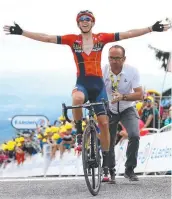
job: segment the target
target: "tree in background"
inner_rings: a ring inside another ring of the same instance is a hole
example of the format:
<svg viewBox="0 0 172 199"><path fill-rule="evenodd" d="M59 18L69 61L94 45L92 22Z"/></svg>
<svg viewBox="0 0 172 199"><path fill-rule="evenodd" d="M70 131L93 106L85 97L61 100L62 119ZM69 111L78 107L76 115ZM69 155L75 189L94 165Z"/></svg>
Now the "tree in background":
<svg viewBox="0 0 172 199"><path fill-rule="evenodd" d="M167 72L172 72L172 65L171 52L166 52L151 46L152 45L147 46L151 49L153 49L155 51L155 55L156 59L162 62L161 67L162 68Z"/></svg>

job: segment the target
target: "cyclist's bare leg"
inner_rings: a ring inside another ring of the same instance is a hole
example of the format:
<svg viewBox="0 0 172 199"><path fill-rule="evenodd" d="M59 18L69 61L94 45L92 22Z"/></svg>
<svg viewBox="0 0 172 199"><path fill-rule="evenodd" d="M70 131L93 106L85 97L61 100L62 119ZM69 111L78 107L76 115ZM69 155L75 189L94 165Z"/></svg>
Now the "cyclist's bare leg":
<svg viewBox="0 0 172 199"><path fill-rule="evenodd" d="M72 98L72 103L73 107L75 105L82 105L84 103L85 97L83 92L79 91L73 91ZM73 116L73 117L75 121L82 120L82 108L78 109L80 108L76 109L74 109L72 110Z"/></svg>
<svg viewBox="0 0 172 199"><path fill-rule="evenodd" d="M73 109L72 111L74 120L76 125L77 133L77 143L80 145L82 141L82 108L78 109L80 108L76 109ZM73 101L72 105L73 103L73 107L75 105L79 105L83 104L85 100L85 96L83 92L75 90L74 90L72 94Z"/></svg>
<svg viewBox="0 0 172 199"><path fill-rule="evenodd" d="M109 121L107 115L99 115L101 116L97 116L97 118L101 134L100 132L100 141L102 150L103 158L103 162L104 174L107 175L108 173L108 158L109 154L110 140L109 125Z"/></svg>
<svg viewBox="0 0 172 199"><path fill-rule="evenodd" d="M100 139L101 147L103 151L109 151L110 141L109 125L109 123L107 115L101 115L97 117L98 122L101 134L100 132Z"/></svg>

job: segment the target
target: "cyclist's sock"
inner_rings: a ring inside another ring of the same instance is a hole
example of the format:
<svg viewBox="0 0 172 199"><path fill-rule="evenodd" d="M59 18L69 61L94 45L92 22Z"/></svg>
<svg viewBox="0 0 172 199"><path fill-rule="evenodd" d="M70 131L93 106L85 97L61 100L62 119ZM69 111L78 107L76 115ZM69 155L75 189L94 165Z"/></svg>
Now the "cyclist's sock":
<svg viewBox="0 0 172 199"><path fill-rule="evenodd" d="M77 132L76 131L77 137L77 143L80 145L82 142L82 121L80 120L76 121L75 120L75 124Z"/></svg>
<svg viewBox="0 0 172 199"><path fill-rule="evenodd" d="M82 121L80 120L76 121L75 120L75 125L77 132L77 134L81 134L82 132Z"/></svg>
<svg viewBox="0 0 172 199"><path fill-rule="evenodd" d="M109 160L108 161L109 157L109 151L102 151L103 159L103 168L108 168L108 164Z"/></svg>

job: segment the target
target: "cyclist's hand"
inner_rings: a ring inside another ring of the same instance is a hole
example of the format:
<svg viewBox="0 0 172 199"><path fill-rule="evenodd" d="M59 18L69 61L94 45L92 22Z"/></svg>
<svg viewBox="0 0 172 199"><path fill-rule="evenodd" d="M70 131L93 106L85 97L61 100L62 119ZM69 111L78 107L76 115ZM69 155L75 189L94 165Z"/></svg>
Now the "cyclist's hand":
<svg viewBox="0 0 172 199"><path fill-rule="evenodd" d="M170 24L162 24L161 21L157 21L152 27L152 31L161 32L166 31L170 28Z"/></svg>
<svg viewBox="0 0 172 199"><path fill-rule="evenodd" d="M5 32L8 32L5 34L13 34L18 35L22 35L23 31L19 25L14 22L14 26L4 26L4 28L3 28Z"/></svg>

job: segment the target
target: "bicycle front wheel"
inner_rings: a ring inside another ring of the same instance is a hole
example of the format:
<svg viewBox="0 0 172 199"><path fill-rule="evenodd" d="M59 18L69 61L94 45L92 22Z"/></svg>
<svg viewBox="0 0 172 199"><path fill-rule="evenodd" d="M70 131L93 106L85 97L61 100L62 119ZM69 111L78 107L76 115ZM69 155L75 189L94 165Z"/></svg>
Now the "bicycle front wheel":
<svg viewBox="0 0 172 199"><path fill-rule="evenodd" d="M89 124L85 129L83 136L82 149L82 155L83 169L86 183L89 190L92 195L95 196L97 195L100 189L101 183L101 163L97 136L96 137L97 132L94 125Z"/></svg>

